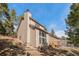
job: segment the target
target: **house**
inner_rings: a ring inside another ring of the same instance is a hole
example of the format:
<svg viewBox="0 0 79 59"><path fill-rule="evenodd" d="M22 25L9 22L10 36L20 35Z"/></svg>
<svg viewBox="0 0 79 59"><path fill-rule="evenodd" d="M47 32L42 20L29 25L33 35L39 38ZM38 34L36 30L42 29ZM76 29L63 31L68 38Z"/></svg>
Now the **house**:
<svg viewBox="0 0 79 59"><path fill-rule="evenodd" d="M54 44L55 43L55 39L57 38L51 37L50 33L48 33L45 27L45 26L42 25L32 18L32 17L31 13L27 10L28 11L24 12L24 14L20 21L20 23L17 30L17 35L18 39L22 41L23 43L24 41L24 45L27 47L35 47L35 48L40 46L41 47L50 45L51 40L49 39L53 39L52 40L54 39Z"/></svg>

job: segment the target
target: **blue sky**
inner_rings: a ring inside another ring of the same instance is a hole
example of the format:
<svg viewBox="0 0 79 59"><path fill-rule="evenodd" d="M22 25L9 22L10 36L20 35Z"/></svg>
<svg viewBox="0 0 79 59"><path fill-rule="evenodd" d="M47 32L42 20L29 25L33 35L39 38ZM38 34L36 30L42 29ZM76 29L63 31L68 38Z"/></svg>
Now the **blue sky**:
<svg viewBox="0 0 79 59"><path fill-rule="evenodd" d="M51 3L45 4L47 3L43 3L39 4L41 3L37 4L39 3L35 4L31 3L30 4L28 3L22 4L24 3L17 3L15 4L9 4L9 9L15 9L17 14L18 15L22 15L26 9L29 9L31 13L33 18L40 23L46 27L49 32L50 32L52 28L53 28L57 36L62 37L60 36L65 36L64 31L65 29L66 31L66 25L64 20L66 19L70 9L70 5L72 4L62 3Z"/></svg>

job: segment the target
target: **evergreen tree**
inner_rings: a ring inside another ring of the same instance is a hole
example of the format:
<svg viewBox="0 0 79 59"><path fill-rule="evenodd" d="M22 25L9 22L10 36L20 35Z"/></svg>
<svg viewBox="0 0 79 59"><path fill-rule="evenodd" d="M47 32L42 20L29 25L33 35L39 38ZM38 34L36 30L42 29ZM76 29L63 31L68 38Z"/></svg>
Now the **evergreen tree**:
<svg viewBox="0 0 79 59"><path fill-rule="evenodd" d="M56 37L54 30L52 29L50 34L51 34L52 37Z"/></svg>
<svg viewBox="0 0 79 59"><path fill-rule="evenodd" d="M68 36L67 40L68 39L71 44L72 42L75 46L79 46L79 4L77 3L73 3L75 4L72 4L70 8L70 12L67 19L66 18L67 30L66 32Z"/></svg>
<svg viewBox="0 0 79 59"><path fill-rule="evenodd" d="M7 17L8 19L8 10L9 12L8 5L5 3L0 3L0 34L4 34L5 36L6 31L4 26L4 22Z"/></svg>
<svg viewBox="0 0 79 59"><path fill-rule="evenodd" d="M10 14L9 12L9 18L11 19L7 19L4 24L5 26L7 36L8 35L13 35L14 33L14 26L15 24L14 23L16 19L16 13L14 9L12 11L11 9L11 13L9 10Z"/></svg>
<svg viewBox="0 0 79 59"><path fill-rule="evenodd" d="M6 30L5 29L2 23L2 21L0 21L0 34L5 35Z"/></svg>
<svg viewBox="0 0 79 59"><path fill-rule="evenodd" d="M13 35L14 33L14 27L16 20L16 13L14 9L10 11L8 8L8 4L4 3L0 3L0 19L2 23L2 26L1 27L3 26L6 31L5 32L6 35ZM4 19L4 23L3 21ZM3 29L4 28L2 28L2 29ZM2 30L2 32L3 32L3 31Z"/></svg>

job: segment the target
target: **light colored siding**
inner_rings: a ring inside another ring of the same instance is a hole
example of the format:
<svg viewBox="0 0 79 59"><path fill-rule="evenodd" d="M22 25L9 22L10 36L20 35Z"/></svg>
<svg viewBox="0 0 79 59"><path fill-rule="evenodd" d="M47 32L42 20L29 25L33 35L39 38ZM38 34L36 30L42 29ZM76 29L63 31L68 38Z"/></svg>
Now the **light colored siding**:
<svg viewBox="0 0 79 59"><path fill-rule="evenodd" d="M46 34L47 41L47 45L49 45L49 34Z"/></svg>
<svg viewBox="0 0 79 59"><path fill-rule="evenodd" d="M36 29L36 47L40 46L39 45L39 30Z"/></svg>
<svg viewBox="0 0 79 59"><path fill-rule="evenodd" d="M36 33L35 29L30 28L30 46L35 47L36 47Z"/></svg>
<svg viewBox="0 0 79 59"><path fill-rule="evenodd" d="M37 24L32 20L30 20L30 24L33 25Z"/></svg>
<svg viewBox="0 0 79 59"><path fill-rule="evenodd" d="M18 33L18 39L22 40L24 43L27 43L27 40L25 39L25 35L24 35L26 31L25 29L26 25L24 24L25 22L26 21L22 20L19 27L18 31L17 35ZM27 35L26 33L26 37L27 39Z"/></svg>
<svg viewBox="0 0 79 59"><path fill-rule="evenodd" d="M24 18L21 22L18 29L17 36L18 34L18 39L22 40L24 43L24 44L28 46L30 41L29 38L30 38L29 35L30 35L29 32L29 16L30 16L28 12L27 12L25 13L24 14Z"/></svg>
<svg viewBox="0 0 79 59"><path fill-rule="evenodd" d="M18 39L22 41L26 44L27 48L29 46L36 47L40 45L39 42L39 29L34 29L28 26L31 25L36 26L36 24L38 23L34 21L29 18L30 16L31 18L31 14L27 13L24 13L24 20L22 20L18 29L17 36L18 34ZM49 44L53 46L58 45L58 43L57 39L50 36L48 35L50 34L46 34L46 41L48 45L49 45ZM44 30L46 29L42 26L38 24L40 26L37 26L39 28L43 30Z"/></svg>

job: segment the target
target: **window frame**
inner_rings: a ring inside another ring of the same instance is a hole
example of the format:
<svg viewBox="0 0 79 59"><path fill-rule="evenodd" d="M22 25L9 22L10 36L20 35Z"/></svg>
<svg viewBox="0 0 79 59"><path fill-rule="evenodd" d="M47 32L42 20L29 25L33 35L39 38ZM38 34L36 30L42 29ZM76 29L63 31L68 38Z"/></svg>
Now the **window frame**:
<svg viewBox="0 0 79 59"><path fill-rule="evenodd" d="M44 45L46 42L47 37L46 39L46 33L40 30L39 31L39 44L40 44Z"/></svg>

